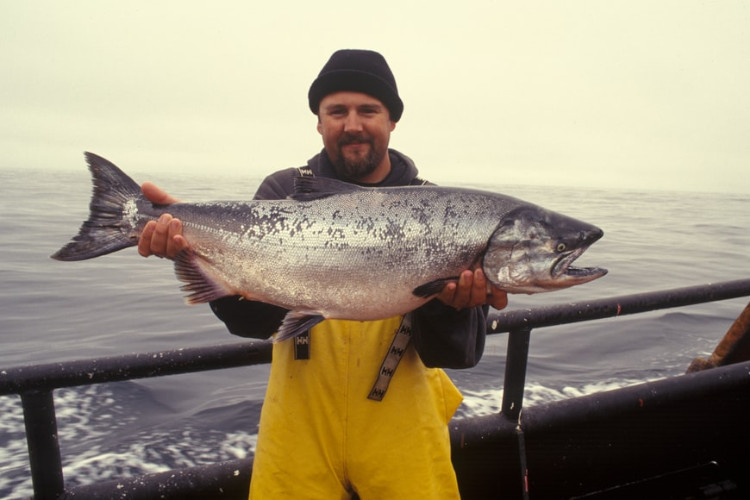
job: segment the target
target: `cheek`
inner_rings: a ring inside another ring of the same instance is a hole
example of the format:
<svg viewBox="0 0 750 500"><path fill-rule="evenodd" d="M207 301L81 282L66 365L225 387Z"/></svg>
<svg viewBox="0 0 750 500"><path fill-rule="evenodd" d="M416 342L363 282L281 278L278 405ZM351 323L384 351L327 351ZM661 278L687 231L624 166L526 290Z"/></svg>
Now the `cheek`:
<svg viewBox="0 0 750 500"><path fill-rule="evenodd" d="M375 143L378 148L381 149L387 146L389 142L390 134L390 130L381 126L383 125L366 130L369 136Z"/></svg>
<svg viewBox="0 0 750 500"><path fill-rule="evenodd" d="M343 132L343 125L335 122L322 122L317 125L317 129L323 138L324 142L335 143Z"/></svg>
<svg viewBox="0 0 750 500"><path fill-rule="evenodd" d="M330 147L335 146L337 141L337 137L332 131L329 127L324 126L320 126L318 130L322 138L322 142L326 147Z"/></svg>

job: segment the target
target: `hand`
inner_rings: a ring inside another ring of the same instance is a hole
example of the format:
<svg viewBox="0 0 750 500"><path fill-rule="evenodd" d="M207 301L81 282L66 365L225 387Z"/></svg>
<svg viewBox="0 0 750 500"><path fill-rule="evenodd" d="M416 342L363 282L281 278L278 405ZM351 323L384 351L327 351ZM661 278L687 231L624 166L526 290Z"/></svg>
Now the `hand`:
<svg viewBox="0 0 750 500"><path fill-rule="evenodd" d="M189 246L182 234L182 224L180 220L174 218L169 214L162 214L158 221L151 221L146 224L138 242L138 253L144 257L152 255L173 259L180 251ZM169 204L178 202L179 200L171 196L154 184L146 181L142 186L142 192L147 199L156 204Z"/></svg>
<svg viewBox="0 0 750 500"><path fill-rule="evenodd" d="M458 309L475 307L480 305L487 304L498 310L505 308L508 303L506 292L492 285L487 280L481 268L473 270L466 270L461 273L457 282L448 283L437 297L440 300L445 304Z"/></svg>

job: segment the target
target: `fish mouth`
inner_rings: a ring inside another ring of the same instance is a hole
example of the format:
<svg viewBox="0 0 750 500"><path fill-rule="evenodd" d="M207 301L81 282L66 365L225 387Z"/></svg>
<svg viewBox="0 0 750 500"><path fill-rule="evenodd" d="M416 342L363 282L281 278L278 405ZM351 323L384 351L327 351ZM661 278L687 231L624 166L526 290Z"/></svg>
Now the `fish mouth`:
<svg viewBox="0 0 750 500"><path fill-rule="evenodd" d="M569 282L584 283L596 279L605 275L608 271L605 269L597 267L575 267L571 264L582 255L588 249L588 245L563 254L553 265L551 271L551 275L553 279Z"/></svg>

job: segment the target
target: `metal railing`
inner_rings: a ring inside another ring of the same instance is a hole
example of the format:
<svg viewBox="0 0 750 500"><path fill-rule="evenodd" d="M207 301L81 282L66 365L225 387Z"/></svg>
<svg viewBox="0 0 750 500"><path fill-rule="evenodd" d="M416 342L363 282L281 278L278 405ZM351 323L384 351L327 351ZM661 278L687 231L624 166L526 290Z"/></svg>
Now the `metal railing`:
<svg viewBox="0 0 750 500"><path fill-rule="evenodd" d="M10 368L0 371L0 395L20 394L22 401L34 495L37 499L75 497L75 489L66 491L63 477L53 393L58 388L245 366L271 362L271 344L265 340L227 345L181 349L151 353L107 357L77 361ZM509 311L492 315L488 322L488 334L509 333L502 407L503 416L513 421L517 420L522 409L530 335L533 328L578 322L729 299L750 295L750 278L719 283L609 298L557 306ZM215 470L228 468L220 463ZM176 477L174 473L163 480ZM236 471L229 471L232 475L237 476Z"/></svg>

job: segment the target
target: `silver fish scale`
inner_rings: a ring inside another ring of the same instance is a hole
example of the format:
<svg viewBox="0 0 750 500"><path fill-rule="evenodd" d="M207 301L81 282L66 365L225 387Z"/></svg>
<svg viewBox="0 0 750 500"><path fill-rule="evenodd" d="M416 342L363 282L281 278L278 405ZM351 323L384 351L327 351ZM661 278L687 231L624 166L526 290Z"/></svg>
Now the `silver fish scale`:
<svg viewBox="0 0 750 500"><path fill-rule="evenodd" d="M493 232L503 215L523 202L502 195L451 188L427 187L408 187L383 190L371 189L333 195L310 201L289 200L180 205L172 205L167 210L183 221L185 235L209 275L236 293L300 311L343 319L377 319L407 312L427 301L411 293L416 287L439 279L453 277L480 259Z"/></svg>

